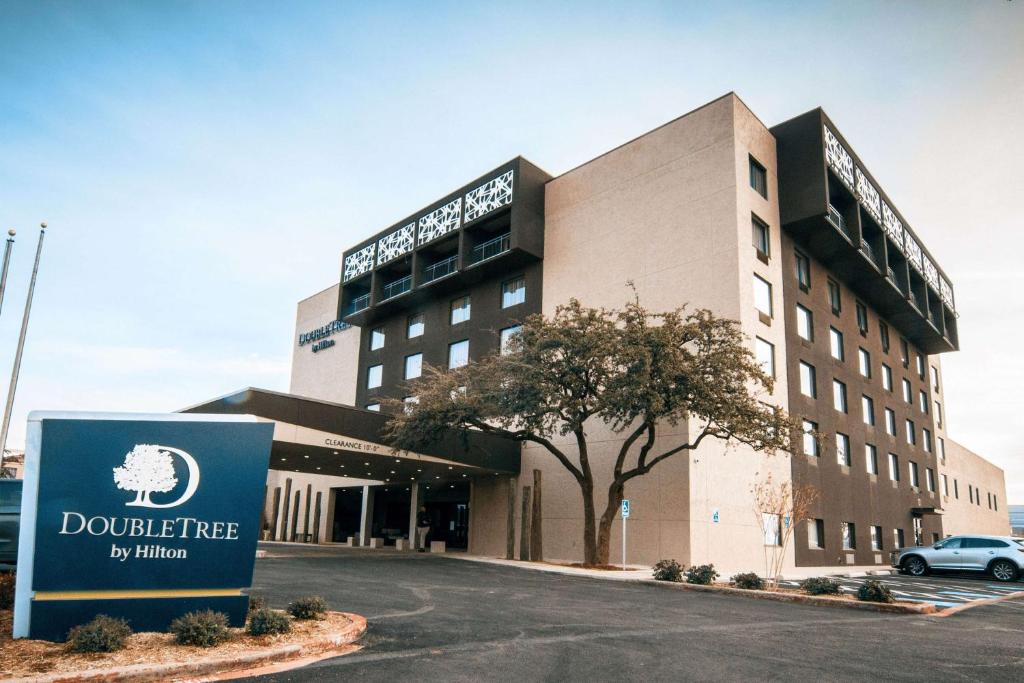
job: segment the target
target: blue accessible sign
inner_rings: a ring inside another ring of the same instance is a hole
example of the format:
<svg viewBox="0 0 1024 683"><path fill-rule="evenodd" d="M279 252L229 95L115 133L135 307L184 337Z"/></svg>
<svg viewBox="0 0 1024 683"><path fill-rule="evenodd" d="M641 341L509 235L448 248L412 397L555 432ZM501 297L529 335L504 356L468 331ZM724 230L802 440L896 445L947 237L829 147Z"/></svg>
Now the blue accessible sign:
<svg viewBox="0 0 1024 683"><path fill-rule="evenodd" d="M29 415L14 620L14 636L63 641L69 630L101 613L127 619L135 630L165 630L172 619L196 608L227 612L232 625L244 626L252 575L274 425L246 416L183 414L140 415L130 414L33 412Z"/></svg>
<svg viewBox="0 0 1024 683"><path fill-rule="evenodd" d="M629 499L623 499L621 505L621 515L623 519L629 518L631 511L631 505Z"/></svg>

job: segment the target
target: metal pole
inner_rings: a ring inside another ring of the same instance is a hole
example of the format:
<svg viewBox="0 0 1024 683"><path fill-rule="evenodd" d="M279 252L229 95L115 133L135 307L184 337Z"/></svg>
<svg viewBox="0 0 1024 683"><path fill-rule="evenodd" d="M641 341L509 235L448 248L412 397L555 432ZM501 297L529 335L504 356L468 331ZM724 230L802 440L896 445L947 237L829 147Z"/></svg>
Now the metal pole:
<svg viewBox="0 0 1024 683"><path fill-rule="evenodd" d="M6 404L0 436L0 454L5 449L20 368L31 308L45 233L47 225L44 221L40 226L40 233L23 318Z"/></svg>
<svg viewBox="0 0 1024 683"><path fill-rule="evenodd" d="M0 271L0 309L2 309L2 304L5 290L10 258L16 232L13 228L8 231L9 238L6 241L5 251L3 260L2 271ZM5 449L0 447L0 475L2 477Z"/></svg>
<svg viewBox="0 0 1024 683"><path fill-rule="evenodd" d="M626 569L626 531L627 519L629 518L624 516L622 520L623 533L622 534L622 567L625 572Z"/></svg>

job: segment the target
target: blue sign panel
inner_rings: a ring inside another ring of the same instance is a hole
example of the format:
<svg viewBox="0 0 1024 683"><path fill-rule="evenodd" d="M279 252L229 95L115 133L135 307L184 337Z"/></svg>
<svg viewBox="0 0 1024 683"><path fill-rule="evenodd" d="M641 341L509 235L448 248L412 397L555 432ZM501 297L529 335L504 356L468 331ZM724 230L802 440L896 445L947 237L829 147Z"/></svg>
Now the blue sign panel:
<svg viewBox="0 0 1024 683"><path fill-rule="evenodd" d="M631 510L630 500L626 499L623 499L621 505L621 515L624 520L630 516Z"/></svg>
<svg viewBox="0 0 1024 683"><path fill-rule="evenodd" d="M207 608L228 612L236 625L244 623L247 598L242 592L251 582L274 425L246 416L77 414L71 413L33 413L29 419L15 615L15 636L61 640L72 627L101 613L128 618L135 630L165 629L170 620L188 610Z"/></svg>

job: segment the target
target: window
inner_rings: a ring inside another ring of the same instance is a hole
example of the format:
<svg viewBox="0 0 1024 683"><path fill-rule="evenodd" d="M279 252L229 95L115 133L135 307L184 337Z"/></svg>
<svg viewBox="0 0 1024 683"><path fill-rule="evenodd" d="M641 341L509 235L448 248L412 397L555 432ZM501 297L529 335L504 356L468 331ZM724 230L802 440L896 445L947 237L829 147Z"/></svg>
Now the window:
<svg viewBox="0 0 1024 683"><path fill-rule="evenodd" d="M896 482L900 482L899 457L895 454L889 452L889 470L890 480Z"/></svg>
<svg viewBox="0 0 1024 683"><path fill-rule="evenodd" d="M970 504L974 502L973 487L972 485L968 485L969 500Z"/></svg>
<svg viewBox="0 0 1024 683"><path fill-rule="evenodd" d="M924 380L926 376L926 371L925 369L926 365L924 357L920 354L916 354L916 366L918 375L920 379Z"/></svg>
<svg viewBox="0 0 1024 683"><path fill-rule="evenodd" d="M891 436L896 436L896 419L894 411L888 408L883 409L885 413L886 433Z"/></svg>
<svg viewBox="0 0 1024 683"><path fill-rule="evenodd" d="M755 274L753 278L754 298L755 308L766 317L772 318L772 289L770 283Z"/></svg>
<svg viewBox="0 0 1024 683"><path fill-rule="evenodd" d="M879 321L879 326L880 340L883 352L888 353L890 346L889 327L884 323Z"/></svg>
<svg viewBox="0 0 1024 683"><path fill-rule="evenodd" d="M929 414L929 403L927 395L925 391L921 390L919 392L919 406L921 411L925 414Z"/></svg>
<svg viewBox="0 0 1024 683"><path fill-rule="evenodd" d="M931 431L926 428L922 428L922 443L923 449L927 452L932 452L932 438Z"/></svg>
<svg viewBox="0 0 1024 683"><path fill-rule="evenodd" d="M841 299L839 286L834 280L828 279L828 296L832 311L834 313L838 315L841 310Z"/></svg>
<svg viewBox="0 0 1024 683"><path fill-rule="evenodd" d="M766 169L751 156L749 156L749 174L750 186L763 197L767 198L767 188Z"/></svg>
<svg viewBox="0 0 1024 683"><path fill-rule="evenodd" d="M910 381L905 378L901 380L903 398L906 403L912 405L913 401L912 398L912 390Z"/></svg>
<svg viewBox="0 0 1024 683"><path fill-rule="evenodd" d="M383 327L378 327L371 330L370 337L370 351L377 350L384 347L385 341L385 335Z"/></svg>
<svg viewBox="0 0 1024 683"><path fill-rule="evenodd" d="M858 328L862 335L867 333L868 329L868 316L866 306L858 301L856 304L856 316Z"/></svg>
<svg viewBox="0 0 1024 683"><path fill-rule="evenodd" d="M900 549L904 547L904 533L903 529L899 528L894 528L894 540L896 549Z"/></svg>
<svg viewBox="0 0 1024 683"><path fill-rule="evenodd" d="M922 518L914 516L913 520L913 529L914 541L916 546L922 546Z"/></svg>
<svg viewBox="0 0 1024 683"><path fill-rule="evenodd" d="M877 450L875 446L870 444L865 444L865 453L866 471L870 474L877 475L878 471Z"/></svg>
<svg viewBox="0 0 1024 683"><path fill-rule="evenodd" d="M797 307L797 330L800 337L807 341L813 341L813 317L811 311L798 304Z"/></svg>
<svg viewBox="0 0 1024 683"><path fill-rule="evenodd" d="M382 375L383 365L379 364L367 368L367 383L366 385L367 389L373 389L381 386L382 382Z"/></svg>
<svg viewBox="0 0 1024 683"><path fill-rule="evenodd" d="M407 321L407 338L411 339L424 335L424 322L425 318L423 313L417 313L410 316Z"/></svg>
<svg viewBox="0 0 1024 683"><path fill-rule="evenodd" d="M872 550L877 551L883 550L882 533L882 529L879 525L870 527L871 533L871 544Z"/></svg>
<svg viewBox="0 0 1024 683"><path fill-rule="evenodd" d="M910 485L914 488L919 488L920 484L919 479L919 469L917 463L910 461L909 463L909 467Z"/></svg>
<svg viewBox="0 0 1024 683"><path fill-rule="evenodd" d="M959 499L959 495L958 480L954 480L954 497L955 499Z"/></svg>
<svg viewBox="0 0 1024 683"><path fill-rule="evenodd" d="M847 550L852 550L856 548L856 541L855 524L851 522L841 522L841 528L843 548Z"/></svg>
<svg viewBox="0 0 1024 683"><path fill-rule="evenodd" d="M902 338L900 340L900 357L904 368L909 367L909 345L906 339Z"/></svg>
<svg viewBox="0 0 1024 683"><path fill-rule="evenodd" d="M755 349L757 361L761 366L764 373L773 378L776 376L775 367L775 350L774 345L759 337L755 337Z"/></svg>
<svg viewBox="0 0 1024 683"><path fill-rule="evenodd" d="M993 509L998 512L998 502L997 495L993 493L992 496L993 505Z"/></svg>
<svg viewBox="0 0 1024 683"><path fill-rule="evenodd" d="M449 344L448 364L449 370L467 365L469 361L469 340L463 340L461 341Z"/></svg>
<svg viewBox="0 0 1024 683"><path fill-rule="evenodd" d="M935 409L935 413L936 423L937 427L942 428L943 424L943 420L942 407L940 402L936 401L934 403Z"/></svg>
<svg viewBox="0 0 1024 683"><path fill-rule="evenodd" d="M764 536L764 545L769 546L777 546L781 545L781 519L780 515L772 513L762 513Z"/></svg>
<svg viewBox="0 0 1024 683"><path fill-rule="evenodd" d="M807 522L808 536L808 547L812 549L817 548L824 548L825 535L824 526L824 521L821 519L809 519Z"/></svg>
<svg viewBox="0 0 1024 683"><path fill-rule="evenodd" d="M941 474L942 494L947 497L949 496L949 491L948 478L946 474Z"/></svg>
<svg viewBox="0 0 1024 683"><path fill-rule="evenodd" d="M809 456L820 457L820 450L816 432L818 427L817 423L807 420L802 420L803 436L803 452Z"/></svg>
<svg viewBox="0 0 1024 683"><path fill-rule="evenodd" d="M805 292L809 291L811 285L810 266L809 258L801 252L795 251L796 265L796 274L798 285Z"/></svg>
<svg viewBox="0 0 1024 683"><path fill-rule="evenodd" d="M525 302L526 296L526 287L525 278L521 276L502 283L502 308L508 308Z"/></svg>
<svg viewBox="0 0 1024 683"><path fill-rule="evenodd" d="M407 396L402 399L404 404L403 409L406 414L410 413L414 408L420 401L418 396Z"/></svg>
<svg viewBox="0 0 1024 683"><path fill-rule="evenodd" d="M422 375L422 363L423 357L422 353L417 353L405 357L405 362L404 379L409 380L417 378Z"/></svg>
<svg viewBox="0 0 1024 683"><path fill-rule="evenodd" d="M939 377L937 368L934 366L930 367L931 374L932 388L934 393L939 393Z"/></svg>
<svg viewBox="0 0 1024 683"><path fill-rule="evenodd" d="M891 367L885 364L882 364L882 383L884 389L891 392L893 389L893 376Z"/></svg>
<svg viewBox="0 0 1024 683"><path fill-rule="evenodd" d="M859 368L860 374L866 378L871 378L871 369L870 356L869 352L862 348L859 348L858 352Z"/></svg>
<svg viewBox="0 0 1024 683"><path fill-rule="evenodd" d="M366 410L376 412L380 412L380 405L381 404L377 403L366 404L365 408Z"/></svg>
<svg viewBox="0 0 1024 683"><path fill-rule="evenodd" d="M845 357L843 342L843 336L841 332L830 326L830 348L832 357L838 360L843 361Z"/></svg>
<svg viewBox="0 0 1024 683"><path fill-rule="evenodd" d="M941 437L937 437L938 452L941 463L945 463L946 458L945 445L944 439Z"/></svg>
<svg viewBox="0 0 1024 683"><path fill-rule="evenodd" d="M801 361L799 364L800 388L802 394L811 398L816 398L816 372L814 366Z"/></svg>
<svg viewBox="0 0 1024 683"><path fill-rule="evenodd" d="M926 487L929 492L935 492L935 479L934 470L930 468L926 468Z"/></svg>
<svg viewBox="0 0 1024 683"><path fill-rule="evenodd" d="M767 262L770 255L770 233L768 225L766 224L757 217L752 215L752 242L758 256L762 261Z"/></svg>
<svg viewBox="0 0 1024 683"><path fill-rule="evenodd" d="M875 426L875 418L873 400L870 396L862 395L862 417L864 423L870 426Z"/></svg>
<svg viewBox="0 0 1024 683"><path fill-rule="evenodd" d="M833 379L833 403L835 410L845 413L848 412L846 386L843 382Z"/></svg>
<svg viewBox="0 0 1024 683"><path fill-rule="evenodd" d="M500 355L506 355L514 350L513 343L514 336L522 329L522 325L516 325L500 330Z"/></svg>
<svg viewBox="0 0 1024 683"><path fill-rule="evenodd" d="M450 324L453 325L459 324L470 320L471 312L471 301L469 296L465 296L456 299L451 302L450 313Z"/></svg>
<svg viewBox="0 0 1024 683"><path fill-rule="evenodd" d="M906 436L906 440L909 445L916 445L916 434L915 425L913 421L909 419L905 420Z"/></svg>
<svg viewBox="0 0 1024 683"><path fill-rule="evenodd" d="M841 433L836 433L836 448L838 464L848 467L851 467L850 441L849 436Z"/></svg>

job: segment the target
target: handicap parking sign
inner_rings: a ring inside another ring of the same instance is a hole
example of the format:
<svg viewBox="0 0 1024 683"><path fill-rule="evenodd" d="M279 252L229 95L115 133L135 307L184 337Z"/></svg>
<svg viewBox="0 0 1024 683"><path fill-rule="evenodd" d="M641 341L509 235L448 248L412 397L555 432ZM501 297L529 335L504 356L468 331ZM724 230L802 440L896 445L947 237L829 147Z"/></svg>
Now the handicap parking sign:
<svg viewBox="0 0 1024 683"><path fill-rule="evenodd" d="M629 517L631 512L630 501L627 499L623 499L621 506L621 515L624 520Z"/></svg>

